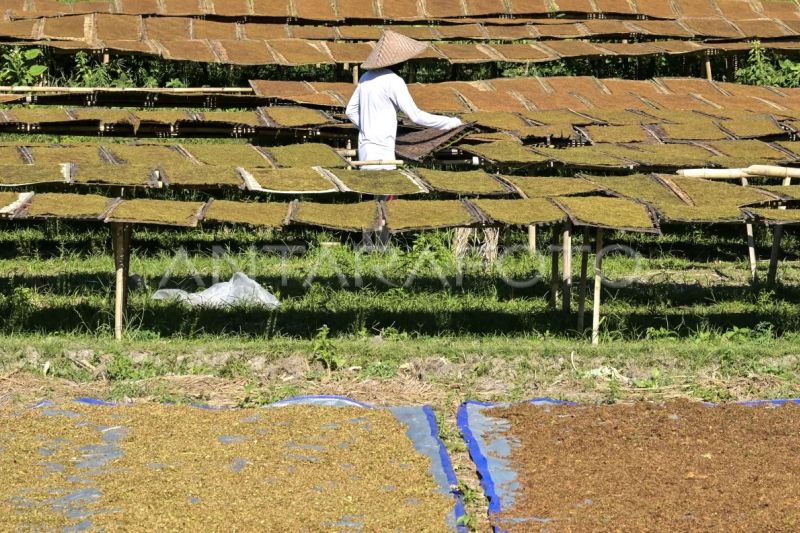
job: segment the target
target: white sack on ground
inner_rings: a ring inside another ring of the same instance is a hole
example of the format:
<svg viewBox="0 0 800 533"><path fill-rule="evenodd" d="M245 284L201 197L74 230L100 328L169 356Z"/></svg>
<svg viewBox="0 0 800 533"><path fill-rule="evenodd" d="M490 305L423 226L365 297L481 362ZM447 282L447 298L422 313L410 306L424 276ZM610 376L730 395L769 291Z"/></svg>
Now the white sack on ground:
<svg viewBox="0 0 800 533"><path fill-rule="evenodd" d="M151 298L158 300L176 299L181 302L185 302L192 306L198 306L224 308L232 307L238 305L247 305L262 306L272 310L280 306L280 302L272 293L265 289L258 283L241 272L237 272L232 277L230 281L217 283L202 291L195 293L191 293L178 289L162 289L155 292Z"/></svg>

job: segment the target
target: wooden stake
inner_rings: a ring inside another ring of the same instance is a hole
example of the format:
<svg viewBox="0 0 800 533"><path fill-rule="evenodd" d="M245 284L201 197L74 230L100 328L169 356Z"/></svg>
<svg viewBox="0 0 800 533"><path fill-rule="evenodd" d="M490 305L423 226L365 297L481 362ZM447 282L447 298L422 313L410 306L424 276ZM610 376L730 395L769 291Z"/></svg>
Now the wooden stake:
<svg viewBox="0 0 800 533"><path fill-rule="evenodd" d="M580 275L579 290L578 313L577 324L577 331L582 335L584 328L586 295L587 283L588 262L590 247L590 241L591 237L589 228L584 228L581 255Z"/></svg>
<svg viewBox="0 0 800 533"><path fill-rule="evenodd" d="M773 241L767 279L767 286L772 287L776 283L778 262L780 253L780 243L783 233L783 225L775 225L773 231Z"/></svg>
<svg viewBox="0 0 800 533"><path fill-rule="evenodd" d="M572 224L568 220L564 225L562 237L563 271L562 269L562 311L565 316L569 316L571 309L572 266Z"/></svg>
<svg viewBox="0 0 800 533"><path fill-rule="evenodd" d="M352 68L352 78L353 84L357 85L359 82L359 66L355 64Z"/></svg>
<svg viewBox="0 0 800 533"><path fill-rule="evenodd" d="M598 227L596 237L596 248L595 271L594 287L593 308L592 333L592 346L597 346L599 342L600 310L602 282L602 259L601 252L603 248L603 230Z"/></svg>
<svg viewBox="0 0 800 533"><path fill-rule="evenodd" d="M707 55L706 57L705 64L706 77L708 81L713 81L712 70L710 58L711 57Z"/></svg>
<svg viewBox="0 0 800 533"><path fill-rule="evenodd" d="M757 260L754 240L753 225L750 223L746 223L746 230L748 250L749 259L751 274L751 279L754 283L757 279Z"/></svg>
<svg viewBox="0 0 800 533"><path fill-rule="evenodd" d="M757 260L755 248L753 227L752 223L746 223L746 231L748 252L751 274L751 281L755 282L757 278ZM748 186L749 183L747 177L741 177L741 186Z"/></svg>
<svg viewBox="0 0 800 533"><path fill-rule="evenodd" d="M536 246L536 234L537 230L535 225L529 225L528 228L528 245L531 255L535 255L537 251Z"/></svg>
<svg viewBox="0 0 800 533"><path fill-rule="evenodd" d="M115 336L116 340L122 340L124 329L128 295L128 281L130 258L130 243L131 229L129 224L116 223L112 225L112 236L116 273L115 278Z"/></svg>
<svg viewBox="0 0 800 533"><path fill-rule="evenodd" d="M549 304L552 309L555 309L557 305L559 282L559 255L558 251L559 247L559 237L554 228L551 249L551 280Z"/></svg>

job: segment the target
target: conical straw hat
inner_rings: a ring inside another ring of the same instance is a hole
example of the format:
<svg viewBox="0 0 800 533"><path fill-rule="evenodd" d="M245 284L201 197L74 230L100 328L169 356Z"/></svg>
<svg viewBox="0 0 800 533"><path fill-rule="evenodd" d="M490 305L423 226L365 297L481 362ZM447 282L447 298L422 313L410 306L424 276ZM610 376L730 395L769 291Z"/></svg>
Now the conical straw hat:
<svg viewBox="0 0 800 533"><path fill-rule="evenodd" d="M362 65L362 69L367 70L372 70L382 68L401 63L419 55L427 49L428 45L397 33L389 30L384 30L383 34L366 60Z"/></svg>

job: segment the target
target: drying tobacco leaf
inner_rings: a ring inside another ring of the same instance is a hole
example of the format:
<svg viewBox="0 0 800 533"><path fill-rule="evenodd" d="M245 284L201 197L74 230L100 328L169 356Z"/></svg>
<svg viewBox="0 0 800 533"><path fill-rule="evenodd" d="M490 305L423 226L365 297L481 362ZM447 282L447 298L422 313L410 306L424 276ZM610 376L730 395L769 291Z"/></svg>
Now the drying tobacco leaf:
<svg viewBox="0 0 800 533"><path fill-rule="evenodd" d="M289 204L277 202L240 202L220 200L214 200L205 214L204 222L215 223L224 223L243 224L273 228L278 228L282 226L287 216Z"/></svg>
<svg viewBox="0 0 800 533"><path fill-rule="evenodd" d="M346 166L346 161L334 151L334 149L327 145L318 143L306 143L300 144L271 147L265 148L272 156L278 165L284 167L303 167L314 166L329 167L333 168Z"/></svg>
<svg viewBox="0 0 800 533"><path fill-rule="evenodd" d="M422 168L417 168L416 171L434 190L459 194L472 194L476 195L483 194L500 194L508 192L503 185L483 170L461 171L445 171Z"/></svg>
<svg viewBox="0 0 800 533"><path fill-rule="evenodd" d="M563 211L545 198L533 198L529 199L475 199L469 201L491 219L497 222L510 225L527 225L553 223L561 221L566 217Z"/></svg>
<svg viewBox="0 0 800 533"><path fill-rule="evenodd" d="M598 188L587 181L579 178L557 177L502 176L503 178L511 183L521 191L527 198L543 197L567 196L577 194L584 194L598 191Z"/></svg>
<svg viewBox="0 0 800 533"><path fill-rule="evenodd" d="M338 230L353 231L371 230L376 228L378 215L378 204L374 202L364 202L353 204L325 204L309 202L300 202L292 216L292 221L305 224L324 227Z"/></svg>
<svg viewBox="0 0 800 533"><path fill-rule="evenodd" d="M623 229L653 230L654 225L646 207L639 203L627 199L602 197L560 197L557 201L565 207L576 220L583 225Z"/></svg>
<svg viewBox="0 0 800 533"><path fill-rule="evenodd" d="M69 219L97 219L107 211L111 199L97 195L87 195L64 193L42 193L34 195L31 203L26 212L27 217L49 217Z"/></svg>
<svg viewBox="0 0 800 533"><path fill-rule="evenodd" d="M376 195L398 195L413 194L423 192L418 185L405 174L398 170L347 170L341 169L333 172L340 181L349 189L357 193Z"/></svg>
<svg viewBox="0 0 800 533"><path fill-rule="evenodd" d="M205 204L198 202L186 202L167 200L135 199L122 201L107 217L107 222L126 222L146 224L157 224L194 227L197 223L197 217Z"/></svg>
<svg viewBox="0 0 800 533"><path fill-rule="evenodd" d="M477 221L461 201L455 200L394 200L386 203L386 225L393 232L418 229L431 229L443 227L457 227L470 225Z"/></svg>

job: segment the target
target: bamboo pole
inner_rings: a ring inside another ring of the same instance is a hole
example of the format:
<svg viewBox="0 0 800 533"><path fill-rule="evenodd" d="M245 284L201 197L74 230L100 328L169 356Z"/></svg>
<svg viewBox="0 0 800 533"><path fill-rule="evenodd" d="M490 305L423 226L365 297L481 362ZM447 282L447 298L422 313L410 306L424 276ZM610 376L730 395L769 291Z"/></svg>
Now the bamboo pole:
<svg viewBox="0 0 800 533"><path fill-rule="evenodd" d="M583 240L581 250L581 261L580 270L579 293L577 327L578 332L582 335L584 328L586 295L587 285L588 260L589 256L591 235L589 228L585 228L583 234Z"/></svg>
<svg viewBox="0 0 800 533"><path fill-rule="evenodd" d="M754 283L757 279L757 260L755 247L753 227L752 223L746 223L746 230L748 250L749 259L751 274L751 279Z"/></svg>
<svg viewBox="0 0 800 533"><path fill-rule="evenodd" d="M552 309L556 308L557 304L559 284L559 255L558 251L559 247L559 238L558 233L554 228L552 242L550 247L551 255L551 278L550 289L549 304Z"/></svg>
<svg viewBox="0 0 800 533"><path fill-rule="evenodd" d="M565 316L569 316L571 309L572 268L572 225L570 221L566 221L564 225L562 236L562 250L563 256L562 279L562 311Z"/></svg>
<svg viewBox="0 0 800 533"><path fill-rule="evenodd" d="M749 222L745 222L748 251L748 255L751 273L751 281L754 282L757 280L757 260L755 247L753 225ZM748 178L743 176L741 179L741 186L749 186Z"/></svg>
<svg viewBox="0 0 800 533"><path fill-rule="evenodd" d="M116 223L112 225L112 235L115 264L115 330L115 340L122 340L125 324L125 316L127 308L128 290L128 281L130 258L130 243L131 229L129 224Z"/></svg>
<svg viewBox="0 0 800 533"><path fill-rule="evenodd" d="M355 64L352 68L352 81L355 86L359 83L359 66Z"/></svg>
<svg viewBox="0 0 800 533"><path fill-rule="evenodd" d="M598 346L599 342L600 310L602 283L602 256L601 254L603 246L603 230L598 227L596 237L596 251L595 266L594 287L593 308L592 331L592 346Z"/></svg>
<svg viewBox="0 0 800 533"><path fill-rule="evenodd" d="M390 165L395 166L399 166L404 165L404 160L372 160L370 161L353 161L349 163L351 165L355 167L368 166L373 166L371 165L380 166L388 166Z"/></svg>
<svg viewBox="0 0 800 533"><path fill-rule="evenodd" d="M705 69L706 77L708 81L713 81L712 68L711 64L710 57L709 55L706 55L705 64Z"/></svg>
<svg viewBox="0 0 800 533"><path fill-rule="evenodd" d="M535 225L528 225L528 247L531 255L535 255L537 251L536 243L536 239L537 229Z"/></svg>
<svg viewBox="0 0 800 533"><path fill-rule="evenodd" d="M767 286L771 287L775 285L777 276L777 269L780 252L780 243L783 233L783 225L775 225L773 231L773 241L767 279Z"/></svg>

